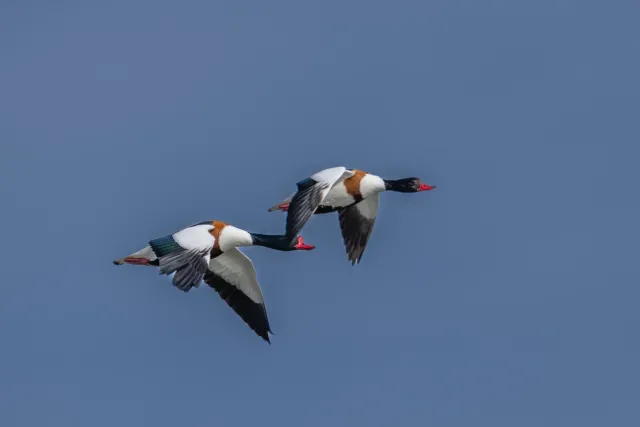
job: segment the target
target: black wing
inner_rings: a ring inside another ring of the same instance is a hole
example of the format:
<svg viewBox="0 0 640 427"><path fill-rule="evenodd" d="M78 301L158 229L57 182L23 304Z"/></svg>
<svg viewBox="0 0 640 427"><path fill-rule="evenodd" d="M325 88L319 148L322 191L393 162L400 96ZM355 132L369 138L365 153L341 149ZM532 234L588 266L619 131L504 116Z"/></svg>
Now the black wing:
<svg viewBox="0 0 640 427"><path fill-rule="evenodd" d="M270 344L269 333L272 333L268 319L263 297L255 275L255 270L250 260L236 248L212 259L204 276L204 281L219 294L222 299L245 321L252 330Z"/></svg>
<svg viewBox="0 0 640 427"><path fill-rule="evenodd" d="M373 229L377 213L379 195L375 195L360 202L339 210L339 220L345 248L350 262L354 265L360 262Z"/></svg>
<svg viewBox="0 0 640 427"><path fill-rule="evenodd" d="M185 292L189 291L193 287L197 287L200 283L207 269L207 263L205 259L206 254L196 250L184 250L174 252L159 259L160 274L164 274L168 275L175 272L172 282L177 288Z"/></svg>
<svg viewBox="0 0 640 427"><path fill-rule="evenodd" d="M330 184L323 182L317 182L310 178L297 184L299 190L293 197L289 205L286 222L285 234L292 241L297 237L300 231L318 207L324 198L323 190L330 188Z"/></svg>

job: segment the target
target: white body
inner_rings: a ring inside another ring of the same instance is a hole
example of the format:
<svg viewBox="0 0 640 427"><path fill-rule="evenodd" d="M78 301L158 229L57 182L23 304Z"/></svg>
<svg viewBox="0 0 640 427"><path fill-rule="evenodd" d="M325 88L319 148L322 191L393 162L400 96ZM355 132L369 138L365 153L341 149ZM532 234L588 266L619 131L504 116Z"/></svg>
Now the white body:
<svg viewBox="0 0 640 427"><path fill-rule="evenodd" d="M342 179L335 182L321 203L322 206L341 207L349 206L357 201L348 193L343 179ZM367 174L362 179L360 183L360 193L363 199L367 199L367 198L385 191L385 184L382 178L375 175Z"/></svg>
<svg viewBox="0 0 640 427"><path fill-rule="evenodd" d="M209 232L213 229L213 225L203 224L185 228L171 235L177 243L183 248L187 250L197 250L203 252L210 252L215 244L215 237ZM227 225L222 230L219 236L219 247L222 252L226 252L236 247L249 246L253 246L253 240L250 234L243 230L233 226ZM158 258L149 245L130 255L126 258L143 258L153 262Z"/></svg>

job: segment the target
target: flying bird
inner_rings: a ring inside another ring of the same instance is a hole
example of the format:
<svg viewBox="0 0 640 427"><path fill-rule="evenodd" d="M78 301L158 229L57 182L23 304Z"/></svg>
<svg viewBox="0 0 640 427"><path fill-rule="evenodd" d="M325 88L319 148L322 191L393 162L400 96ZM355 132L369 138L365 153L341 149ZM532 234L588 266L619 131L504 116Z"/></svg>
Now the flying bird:
<svg viewBox="0 0 640 427"><path fill-rule="evenodd" d="M387 191L406 193L413 193L431 190L437 187L425 184L418 178L413 177L394 180L387 180L375 175L356 169L348 169L344 167L335 167L320 171L297 183L298 190L283 201L271 207L269 211L280 211L287 212L286 227L286 236L296 236L313 214L338 212L340 227L348 259L354 265L360 262L373 229L377 213L380 193Z"/></svg>
<svg viewBox="0 0 640 427"><path fill-rule="evenodd" d="M203 281L216 291L220 296L261 338L270 343L269 333L272 333L269 323L263 296L257 279L255 269L250 259L237 248L244 246L261 246L280 251L311 250L316 246L306 244L300 235L294 240L287 236L250 233L220 221L206 221L185 228L170 235L151 240L148 246L126 257L113 261L115 265L129 264L159 267L160 274L173 275L172 284L185 293Z"/></svg>

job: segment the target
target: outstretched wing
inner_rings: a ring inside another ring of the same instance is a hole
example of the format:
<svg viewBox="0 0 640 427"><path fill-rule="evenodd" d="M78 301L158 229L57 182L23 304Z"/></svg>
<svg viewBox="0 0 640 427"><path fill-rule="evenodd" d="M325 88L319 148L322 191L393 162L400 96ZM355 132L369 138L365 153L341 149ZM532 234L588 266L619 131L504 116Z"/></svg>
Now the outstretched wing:
<svg viewBox="0 0 640 427"><path fill-rule="evenodd" d="M160 274L168 275L175 273L172 282L174 286L185 292L189 291L192 287L197 287L205 274L210 257L210 253L213 248L215 241L214 237L209 233L211 226L207 225L194 225L171 235L152 240L148 243L158 258L160 270Z"/></svg>
<svg viewBox="0 0 640 427"><path fill-rule="evenodd" d="M339 210L339 220L344 243L349 261L354 265L360 262L373 229L377 214L379 199L379 195L376 194L360 202Z"/></svg>
<svg viewBox="0 0 640 427"><path fill-rule="evenodd" d="M343 167L334 167L317 173L308 178L297 183L298 191L291 200L288 207L288 212L286 222L286 236L293 241L309 219L311 217L333 186L347 178L352 177L355 173Z"/></svg>
<svg viewBox="0 0 640 427"><path fill-rule="evenodd" d="M220 297L261 337L270 344L269 334L271 330L262 293L256 277L256 272L250 259L235 247L210 260L204 279L206 283L219 293Z"/></svg>

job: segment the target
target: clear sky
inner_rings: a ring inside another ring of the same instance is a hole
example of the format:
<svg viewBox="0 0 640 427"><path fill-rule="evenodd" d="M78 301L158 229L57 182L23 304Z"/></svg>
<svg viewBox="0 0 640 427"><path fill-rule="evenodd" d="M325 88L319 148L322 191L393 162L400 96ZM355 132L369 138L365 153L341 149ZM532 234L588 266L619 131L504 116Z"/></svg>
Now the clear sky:
<svg viewBox="0 0 640 427"><path fill-rule="evenodd" d="M0 286L0 425L5 426L353 426L640 426L640 310L640 197L640 54L639 2L635 1L220 1L72 1L4 1L0 7L0 181L3 276ZM318 248L314 252L283 253L255 247L247 251L258 271L275 335L270 346L257 337L206 285L184 295L150 268L113 266L110 261L145 246L147 241L201 220L219 219L256 233L277 233L284 229L284 215L265 211L295 189L295 182L321 169L340 165L363 169L390 179L417 175L438 190L412 195L384 193L376 227L361 265L352 267L346 259L335 214L313 218L302 234Z"/></svg>

